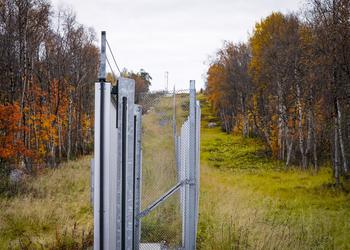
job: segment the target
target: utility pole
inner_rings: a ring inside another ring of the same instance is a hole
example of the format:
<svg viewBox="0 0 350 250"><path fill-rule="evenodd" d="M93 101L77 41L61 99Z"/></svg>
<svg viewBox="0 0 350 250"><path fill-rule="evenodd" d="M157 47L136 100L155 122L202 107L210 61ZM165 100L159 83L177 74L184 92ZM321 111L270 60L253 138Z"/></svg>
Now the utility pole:
<svg viewBox="0 0 350 250"><path fill-rule="evenodd" d="M166 90L168 93L168 81L169 73L167 70L165 73L165 84Z"/></svg>

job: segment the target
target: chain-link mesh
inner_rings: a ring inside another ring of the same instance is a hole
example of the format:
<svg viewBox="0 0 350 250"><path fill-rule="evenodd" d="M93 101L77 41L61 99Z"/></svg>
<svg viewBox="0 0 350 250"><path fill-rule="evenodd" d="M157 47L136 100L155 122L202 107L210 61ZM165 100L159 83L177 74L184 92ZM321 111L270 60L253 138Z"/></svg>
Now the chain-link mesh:
<svg viewBox="0 0 350 250"><path fill-rule="evenodd" d="M179 154L177 145L178 137L181 131L181 126L188 117L189 113L189 91L179 91L173 92L159 91L139 94L136 99L138 103L142 106L143 113L142 122L142 182L141 209L143 210L182 180L180 171L178 169ZM179 249L182 245L182 206L181 197L183 192L179 190L169 198L163 202L141 220L141 242L140 249Z"/></svg>
<svg viewBox="0 0 350 250"><path fill-rule="evenodd" d="M179 190L164 202L162 203L146 216L141 220L141 246L145 249L154 249L155 243L162 249L177 249L181 247L182 241L182 219L180 207L180 201Z"/></svg>

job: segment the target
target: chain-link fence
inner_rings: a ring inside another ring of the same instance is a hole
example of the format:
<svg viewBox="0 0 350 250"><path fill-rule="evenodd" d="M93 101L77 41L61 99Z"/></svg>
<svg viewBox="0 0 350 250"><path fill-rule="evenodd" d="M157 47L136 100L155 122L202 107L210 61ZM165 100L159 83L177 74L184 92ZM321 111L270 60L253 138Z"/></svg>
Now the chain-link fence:
<svg viewBox="0 0 350 250"><path fill-rule="evenodd" d="M111 91L111 85L106 83L105 88L100 87L101 83L96 83L95 128L95 159L92 163L94 216L94 244L97 249L115 249L119 246L123 249L195 249L196 230L198 207L198 179L200 111L198 102L196 102L195 87L192 81L190 91L175 91L171 93L164 91L142 93L135 96L133 82L128 79L120 78L117 90ZM110 139L116 137L116 142ZM137 104L134 103L134 96Z"/></svg>
<svg viewBox="0 0 350 250"><path fill-rule="evenodd" d="M162 91L137 94L134 80L122 77L118 78L117 85L113 86L105 81L106 73L106 34L102 31L101 38L101 51L99 77L100 81L95 86L94 160L92 161L94 222L94 249L177 249L181 248L190 249L195 249L195 243L198 206L198 179L200 111L196 100L195 81L190 80L190 91Z"/></svg>
<svg viewBox="0 0 350 250"><path fill-rule="evenodd" d="M178 136L181 131L181 127L184 122L189 117L189 91L179 91L173 92L159 91L137 95L138 103L143 107L142 128L142 184L141 207L144 210L168 191L183 179L179 170ZM182 189L176 191L172 196L158 206L141 220L141 249L177 249L182 247L182 221L183 193Z"/></svg>

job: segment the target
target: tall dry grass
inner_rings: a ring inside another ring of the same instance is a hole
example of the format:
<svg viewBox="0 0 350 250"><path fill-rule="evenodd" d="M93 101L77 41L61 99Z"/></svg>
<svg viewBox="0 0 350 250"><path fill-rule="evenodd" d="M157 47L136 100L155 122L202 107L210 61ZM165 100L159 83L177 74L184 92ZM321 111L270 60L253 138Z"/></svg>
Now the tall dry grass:
<svg viewBox="0 0 350 250"><path fill-rule="evenodd" d="M90 205L90 192L89 185L90 175L89 156L80 160L67 163L62 165L56 169L48 169L43 173L38 176L27 179L24 188L21 193L9 198L0 197L0 249L14 248L15 249L55 249L59 245L70 244L82 246L92 240L91 234L93 225L92 214L92 209Z"/></svg>
<svg viewBox="0 0 350 250"><path fill-rule="evenodd" d="M350 210L349 206L350 194L336 188L333 184L331 168L323 165L321 172L294 170L285 170L284 165L271 159L262 144L257 139L245 139L239 136L228 135L220 131L220 127L212 128L207 127L208 121L217 122L205 98L202 96L202 119L201 148L201 185L199 231L197 240L199 249L350 249Z"/></svg>

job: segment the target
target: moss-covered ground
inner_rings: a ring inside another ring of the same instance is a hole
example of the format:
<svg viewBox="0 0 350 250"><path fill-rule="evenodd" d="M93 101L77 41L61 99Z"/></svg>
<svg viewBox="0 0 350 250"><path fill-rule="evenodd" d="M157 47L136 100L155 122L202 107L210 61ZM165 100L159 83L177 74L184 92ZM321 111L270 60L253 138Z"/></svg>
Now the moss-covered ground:
<svg viewBox="0 0 350 250"><path fill-rule="evenodd" d="M293 168L286 170L283 163L271 159L267 151L259 140L226 134L221 131L220 127L208 128L208 122L218 122L215 117L206 99L202 95L201 165L201 188L198 244L201 249L350 249L350 195L343 191L338 189L333 184L331 167L323 166L318 173L311 171L304 171Z"/></svg>

